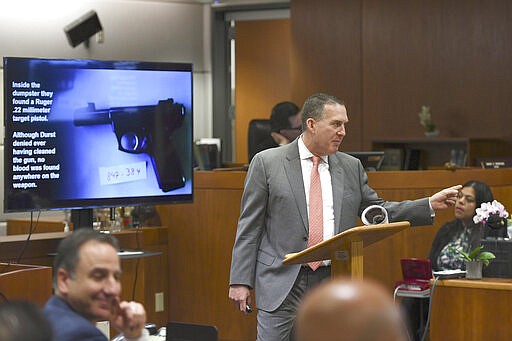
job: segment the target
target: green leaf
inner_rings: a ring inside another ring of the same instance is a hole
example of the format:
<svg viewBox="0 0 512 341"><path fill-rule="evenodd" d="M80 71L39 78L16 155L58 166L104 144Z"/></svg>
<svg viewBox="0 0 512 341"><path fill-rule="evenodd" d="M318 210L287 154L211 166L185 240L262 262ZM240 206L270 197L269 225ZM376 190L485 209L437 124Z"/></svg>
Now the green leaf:
<svg viewBox="0 0 512 341"><path fill-rule="evenodd" d="M474 259L471 259L467 253L457 248L451 247L449 247L449 251L450 250L459 254L460 257L458 258L463 258L465 260L470 261Z"/></svg>
<svg viewBox="0 0 512 341"><path fill-rule="evenodd" d="M483 245L481 245L472 250L469 254L459 249L452 247L448 248L451 250L459 254L464 260L469 261L481 261L486 267L489 263L489 260L496 258L494 254L492 252L482 251L481 250L483 249Z"/></svg>
<svg viewBox="0 0 512 341"><path fill-rule="evenodd" d="M485 266L489 265L489 260L496 258L496 257L493 252L484 251L486 252L481 252L478 256L476 260L480 261L480 262L484 263Z"/></svg>
<svg viewBox="0 0 512 341"><path fill-rule="evenodd" d="M482 252L478 255L477 260L489 260L494 259L496 258L494 254L490 252Z"/></svg>
<svg viewBox="0 0 512 341"><path fill-rule="evenodd" d="M477 247L471 251L471 253L467 256L472 260L478 259L477 255L478 255L479 252L483 249L483 245L479 245L481 246Z"/></svg>

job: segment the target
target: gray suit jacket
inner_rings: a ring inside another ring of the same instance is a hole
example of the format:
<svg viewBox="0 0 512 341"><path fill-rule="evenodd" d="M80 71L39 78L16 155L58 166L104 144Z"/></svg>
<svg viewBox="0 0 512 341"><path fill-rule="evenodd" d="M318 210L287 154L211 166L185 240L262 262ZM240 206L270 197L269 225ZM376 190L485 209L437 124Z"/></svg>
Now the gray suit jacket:
<svg viewBox="0 0 512 341"><path fill-rule="evenodd" d="M230 279L230 285L237 284L247 285L255 290L257 309L272 311L279 307L290 291L299 273L300 265L282 265L285 254L301 251L307 247L308 233L308 221L306 201L297 139L290 144L258 153L251 162L245 182L235 243L233 248ZM432 221L428 198L411 201L395 202L384 202L367 184L367 176L359 160L344 153L338 152L329 156L329 168L332 178L335 234L355 226L358 217L366 207L376 204L384 206L388 211L390 222L408 220L413 225L431 225Z"/></svg>

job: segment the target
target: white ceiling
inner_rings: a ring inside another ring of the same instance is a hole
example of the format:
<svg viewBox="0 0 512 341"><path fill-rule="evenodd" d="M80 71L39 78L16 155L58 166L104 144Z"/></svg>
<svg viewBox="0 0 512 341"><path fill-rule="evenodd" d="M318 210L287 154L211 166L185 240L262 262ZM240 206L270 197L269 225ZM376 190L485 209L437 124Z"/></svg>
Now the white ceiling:
<svg viewBox="0 0 512 341"><path fill-rule="evenodd" d="M289 3L291 0L159 0L157 1L167 2L186 3L207 4L211 4L214 6L226 6L239 5L260 4L283 3ZM150 1L156 1L152 0Z"/></svg>

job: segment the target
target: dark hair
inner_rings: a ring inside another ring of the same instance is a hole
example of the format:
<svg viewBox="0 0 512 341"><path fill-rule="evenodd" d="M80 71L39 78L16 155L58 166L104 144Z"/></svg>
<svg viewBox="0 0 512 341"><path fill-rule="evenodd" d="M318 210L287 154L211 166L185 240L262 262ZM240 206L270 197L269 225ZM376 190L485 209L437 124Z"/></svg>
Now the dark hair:
<svg viewBox="0 0 512 341"><path fill-rule="evenodd" d="M332 95L327 94L323 93L317 93L308 97L305 102L302 108L302 128L305 132L306 128L306 122L308 118L312 118L317 121L322 120L325 105L332 104L337 104L344 105L344 101Z"/></svg>
<svg viewBox="0 0 512 341"><path fill-rule="evenodd" d="M30 341L51 341L53 338L51 325L42 311L39 307L32 303L24 301L11 301L6 303L0 304L0 340L5 341L32 340Z"/></svg>
<svg viewBox="0 0 512 341"><path fill-rule="evenodd" d="M463 185L463 187L471 187L474 189L475 193L475 198L476 208L480 207L482 203L487 202L491 202L495 199L492 192L488 185L480 181L474 180L470 180Z"/></svg>
<svg viewBox="0 0 512 341"><path fill-rule="evenodd" d="M92 229L82 228L83 229L78 229L62 240L59 245L57 250L57 254L54 260L53 269L53 286L56 291L57 287L57 277L58 271L61 267L71 275L69 276L74 276L79 257L80 247L88 241L95 241L108 244L115 248L117 250L119 250L119 245L117 240L113 235L98 232Z"/></svg>
<svg viewBox="0 0 512 341"><path fill-rule="evenodd" d="M278 132L283 129L289 129L293 128L290 124L289 117L296 115L299 111L299 107L292 102L286 101L285 102L281 102L275 105L272 110L270 115L271 131Z"/></svg>

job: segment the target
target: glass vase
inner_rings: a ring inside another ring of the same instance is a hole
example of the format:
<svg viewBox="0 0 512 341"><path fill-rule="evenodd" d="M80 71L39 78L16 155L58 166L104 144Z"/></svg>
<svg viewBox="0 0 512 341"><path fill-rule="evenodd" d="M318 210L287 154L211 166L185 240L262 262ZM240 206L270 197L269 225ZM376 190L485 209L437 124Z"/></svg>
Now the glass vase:
<svg viewBox="0 0 512 341"><path fill-rule="evenodd" d="M466 278L469 279L481 279L482 277L482 269L483 263L479 261L467 261L465 262L466 270Z"/></svg>

